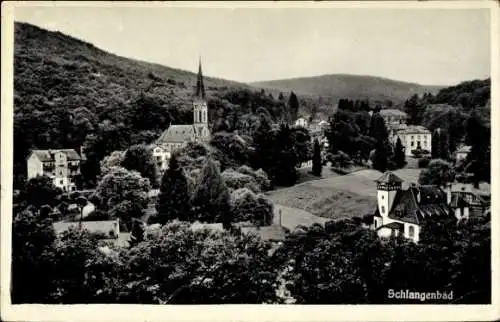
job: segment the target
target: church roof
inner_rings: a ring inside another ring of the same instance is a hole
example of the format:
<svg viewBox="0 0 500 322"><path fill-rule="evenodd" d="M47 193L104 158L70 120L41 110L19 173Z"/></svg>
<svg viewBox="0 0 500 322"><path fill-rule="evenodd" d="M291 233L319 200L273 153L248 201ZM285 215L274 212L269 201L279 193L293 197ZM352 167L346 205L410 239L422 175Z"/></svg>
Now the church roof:
<svg viewBox="0 0 500 322"><path fill-rule="evenodd" d="M199 68L197 77L196 90L196 97L200 98L201 99L205 99L205 89L203 81L203 76L202 71L201 60L200 58L199 64Z"/></svg>
<svg viewBox="0 0 500 322"><path fill-rule="evenodd" d="M196 137L195 127L192 125L170 125L168 129L163 132L156 142L156 144L175 143L182 143L190 140Z"/></svg>
<svg viewBox="0 0 500 322"><path fill-rule="evenodd" d="M375 182L380 183L401 183L404 181L392 172L388 171L376 180L375 181Z"/></svg>

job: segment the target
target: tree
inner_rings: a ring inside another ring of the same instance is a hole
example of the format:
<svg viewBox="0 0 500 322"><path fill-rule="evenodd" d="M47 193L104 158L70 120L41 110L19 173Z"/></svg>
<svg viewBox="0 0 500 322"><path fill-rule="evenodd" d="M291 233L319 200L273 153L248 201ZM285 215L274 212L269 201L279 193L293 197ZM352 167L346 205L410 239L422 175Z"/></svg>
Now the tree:
<svg viewBox="0 0 500 322"><path fill-rule="evenodd" d="M287 124L282 124L274 137L273 147L271 151L271 166L268 172L273 179L273 183L287 186L292 185L296 182L297 178L296 166L297 164L297 156L294 150L293 140L290 129Z"/></svg>
<svg viewBox="0 0 500 322"><path fill-rule="evenodd" d="M16 304L25 303L46 303L49 299L49 295L53 290L50 260L47 254L52 250L56 236L52 225L52 221L48 218L41 218L29 211L24 211L15 215L13 219L12 234L12 274L11 291L12 303Z"/></svg>
<svg viewBox="0 0 500 322"><path fill-rule="evenodd" d="M145 236L145 231L144 224L142 221L138 220L133 220L133 221L130 238L129 242L129 246L132 247L136 246L136 245L144 240Z"/></svg>
<svg viewBox="0 0 500 322"><path fill-rule="evenodd" d="M210 143L211 146L217 149L221 152L222 158L222 165L224 169L230 167L238 167L245 164L249 164L249 153L248 146L247 142L238 135L234 133L220 132L212 136Z"/></svg>
<svg viewBox="0 0 500 322"><path fill-rule="evenodd" d="M427 168L422 170L419 176L419 183L423 185L434 185L443 186L447 183L454 181L455 174L454 170L451 164L443 160L439 159L432 159Z"/></svg>
<svg viewBox="0 0 500 322"><path fill-rule="evenodd" d="M21 199L25 201L29 205L33 205L36 209L46 204L50 206L54 206L56 202L56 197L63 192L55 186L52 179L46 176L37 176L27 181L24 188L21 193Z"/></svg>
<svg viewBox="0 0 500 322"><path fill-rule="evenodd" d="M299 102L297 97L295 93L292 91L290 94L288 102L289 114L289 122L292 123L297 119L298 115L299 106Z"/></svg>
<svg viewBox="0 0 500 322"><path fill-rule="evenodd" d="M398 137L395 148L394 158L394 162L395 162L397 168L403 168L406 164L405 157L405 153L404 148L401 141L399 137Z"/></svg>
<svg viewBox="0 0 500 322"><path fill-rule="evenodd" d="M334 167L339 168L344 169L342 168L347 168L353 165L352 161L348 155L342 151L337 151L339 152L330 156L330 160L333 168Z"/></svg>
<svg viewBox="0 0 500 322"><path fill-rule="evenodd" d="M176 155L174 153L169 162L169 167L163 176L157 203L156 205L157 215L154 221L163 224L169 221L176 219L189 221L191 218L190 207L190 196L188 192L188 182L182 168L178 163Z"/></svg>
<svg viewBox="0 0 500 322"><path fill-rule="evenodd" d="M271 189L271 182L268 177L267 173L261 169L260 169L256 171L247 166L244 165L236 169L237 172L248 175L254 178L257 183L259 187L260 191L266 191L270 189Z"/></svg>
<svg viewBox="0 0 500 322"><path fill-rule="evenodd" d="M128 219L135 217L141 217L148 203L148 193L150 189L149 180L141 177L139 173L135 171L130 171L123 168L115 168L100 180L92 199L98 203L98 208L102 210L107 211L113 216L120 216L128 224Z"/></svg>
<svg viewBox="0 0 500 322"><path fill-rule="evenodd" d="M289 281L287 287L297 304L327 304L366 303L366 285L361 277L360 267L357 262L357 255L356 250L353 246L355 237L350 237L350 233L345 226L337 228L335 234L330 234L322 226L316 227L312 226L305 231L293 232L283 245L281 252L285 252L285 261L292 269L286 271L285 278Z"/></svg>
<svg viewBox="0 0 500 322"><path fill-rule="evenodd" d="M231 211L235 222L250 222L258 226L267 226L272 223L273 215L273 206L270 201L261 195L257 196L254 192L246 188L242 188L236 190L231 193Z"/></svg>
<svg viewBox="0 0 500 322"><path fill-rule="evenodd" d="M231 190L235 190L243 188L246 188L256 193L262 192L259 185L254 177L248 174L244 174L236 171L232 169L228 169L221 173L222 178L227 187Z"/></svg>
<svg viewBox="0 0 500 322"><path fill-rule="evenodd" d="M290 130L290 137L297 164L298 165L304 162L311 160L313 153L313 147L311 143L311 137L308 130L304 128L298 127L291 127Z"/></svg>
<svg viewBox="0 0 500 322"><path fill-rule="evenodd" d="M467 121L466 130L466 140L469 145L471 145L471 150L468 156L467 161L472 164L468 168L474 173L474 184L477 188L481 180L490 181L491 171L491 155L491 131L484 123L484 122L474 109Z"/></svg>
<svg viewBox="0 0 500 322"><path fill-rule="evenodd" d="M121 167L124 159L125 157L125 151L113 151L110 155L106 156L103 160L100 161L100 172L102 176L104 176L110 172L114 167Z"/></svg>
<svg viewBox="0 0 500 322"><path fill-rule="evenodd" d="M232 304L250 303L259 304L276 302L275 282L278 276L278 269L268 256L269 246L256 236L245 236L206 229L192 229L188 223L172 222L164 226L158 233L152 234L143 242L126 252L123 257L124 268L123 291L120 301L126 303L157 304Z"/></svg>
<svg viewBox="0 0 500 322"><path fill-rule="evenodd" d="M198 178L192 201L193 203L193 213L194 219L204 222L219 223L223 223L225 227L228 227L231 222L230 209L230 197L228 189L221 176L218 167L212 159L208 158L206 161Z"/></svg>
<svg viewBox="0 0 500 322"><path fill-rule="evenodd" d="M438 159L449 160L450 156L450 152L449 141L450 139L448 133L445 129L438 128L433 132L432 137L432 154L433 158Z"/></svg>
<svg viewBox="0 0 500 322"><path fill-rule="evenodd" d="M85 197L81 196L80 196L76 199L76 203L79 208L80 212L80 228L83 218L83 209L88 203L87 199Z"/></svg>
<svg viewBox="0 0 500 322"><path fill-rule="evenodd" d="M116 251L109 247L103 248L99 247L99 236L91 233L86 230L75 229L71 228L60 235L56 241L50 254L53 283L56 289L50 294L50 303L78 304L89 303L111 303L116 302L121 284L118 280L118 257Z"/></svg>
<svg viewBox="0 0 500 322"><path fill-rule="evenodd" d="M381 142L386 142L388 139L388 133L387 129L385 125L385 121L379 113L373 113L371 119L369 131L369 135L372 137L378 142L383 143Z"/></svg>
<svg viewBox="0 0 500 322"><path fill-rule="evenodd" d="M384 172L388 169L389 164L388 163L389 158L388 147L382 143L377 143L377 145L374 152L372 160L372 167L377 170Z"/></svg>
<svg viewBox="0 0 500 322"><path fill-rule="evenodd" d="M154 189L157 187L157 178L156 167L153 159L152 150L148 147L144 145L132 145L126 152L123 160L121 166L128 170L134 170L139 172L143 178L147 178Z"/></svg>
<svg viewBox="0 0 500 322"><path fill-rule="evenodd" d="M313 163L312 170L313 174L317 176L321 176L322 168L321 150L319 142L316 138L314 142L313 159L312 158Z"/></svg>

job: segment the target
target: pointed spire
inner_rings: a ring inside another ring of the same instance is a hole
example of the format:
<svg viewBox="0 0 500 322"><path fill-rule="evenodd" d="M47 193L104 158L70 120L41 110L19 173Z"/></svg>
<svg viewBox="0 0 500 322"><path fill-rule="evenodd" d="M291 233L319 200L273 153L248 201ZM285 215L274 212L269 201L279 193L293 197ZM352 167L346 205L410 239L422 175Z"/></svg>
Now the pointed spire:
<svg viewBox="0 0 500 322"><path fill-rule="evenodd" d="M203 99L205 99L205 90L203 81L202 66L201 61L201 57L199 57L199 68L197 77L196 90L196 97Z"/></svg>

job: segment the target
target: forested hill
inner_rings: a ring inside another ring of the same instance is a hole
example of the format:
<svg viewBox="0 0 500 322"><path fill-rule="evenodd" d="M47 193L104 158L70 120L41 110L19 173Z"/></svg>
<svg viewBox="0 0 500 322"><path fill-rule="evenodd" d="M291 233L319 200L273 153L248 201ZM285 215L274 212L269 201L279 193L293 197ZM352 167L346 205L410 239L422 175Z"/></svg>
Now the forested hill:
<svg viewBox="0 0 500 322"><path fill-rule="evenodd" d="M330 99L330 101L336 102L340 99L362 100L367 99L371 101L378 101L383 102L389 100L396 104L403 102L411 96L415 94L421 95L427 92L434 94L442 87L436 86L427 86L371 76L339 74L328 75L267 81L250 83L254 87L286 92L293 91L300 95L312 95L325 97Z"/></svg>
<svg viewBox="0 0 500 322"><path fill-rule="evenodd" d="M154 82L154 91L159 94L163 94L170 103L175 104L175 100L189 99L195 84L196 74L190 72L159 65L121 57L104 51L90 44L58 32L51 32L26 23L15 23L15 79L16 109L25 107L41 109L63 105L68 108L77 107L88 107L91 111L113 108L135 96L142 90L146 90ZM227 87L249 87L244 84L205 76L205 83L208 92ZM197 56L193 56L193 70L197 69Z"/></svg>
<svg viewBox="0 0 500 322"><path fill-rule="evenodd" d="M21 177L26 171L25 159L31 149L66 148L79 149L83 144L98 154L96 162L111 151L125 149L132 144L151 142L171 124L184 124L192 122L192 98L196 81L196 74L190 72L117 56L97 48L90 44L58 32L53 32L25 23L15 23L14 49L14 152L15 174ZM239 115L261 106L277 115L283 108L283 100L279 101L245 84L205 76L205 86L210 110L217 112L223 103L227 114L232 114L235 121ZM193 53L193 70L197 69L198 57Z"/></svg>

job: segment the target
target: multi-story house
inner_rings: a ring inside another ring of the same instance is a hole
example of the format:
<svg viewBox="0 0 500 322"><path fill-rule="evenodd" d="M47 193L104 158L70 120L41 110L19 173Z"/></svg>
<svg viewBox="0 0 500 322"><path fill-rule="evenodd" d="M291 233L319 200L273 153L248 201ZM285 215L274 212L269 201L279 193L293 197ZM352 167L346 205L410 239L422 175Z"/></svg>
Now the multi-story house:
<svg viewBox="0 0 500 322"><path fill-rule="evenodd" d="M377 231L378 235L382 237L401 236L417 243L420 239L420 234L423 228L423 224L425 220L431 220L435 221L453 217L457 220L465 220L469 219L469 205L462 195L458 194L452 192L451 184L446 185L445 189L432 185L422 185L412 184L406 189L402 188L403 180L391 172L386 172L376 181L377 185L377 207L374 214L367 219L373 219L371 227Z"/></svg>
<svg viewBox="0 0 500 322"><path fill-rule="evenodd" d="M81 158L77 152L73 149L55 149L53 150L33 150L27 158L27 174L28 180L37 176L46 176L52 179L55 186L60 188L64 191L72 191L76 190L76 179L80 174L80 164Z"/></svg>
<svg viewBox="0 0 500 322"><path fill-rule="evenodd" d="M405 149L405 156L412 156L414 150L426 150L430 153L432 153L432 135L430 131L423 126L415 125L402 125L391 130L389 137L392 144L396 144L398 137Z"/></svg>

